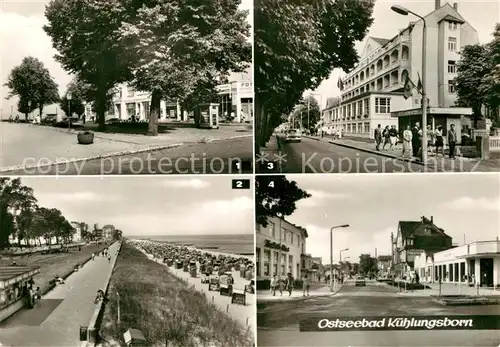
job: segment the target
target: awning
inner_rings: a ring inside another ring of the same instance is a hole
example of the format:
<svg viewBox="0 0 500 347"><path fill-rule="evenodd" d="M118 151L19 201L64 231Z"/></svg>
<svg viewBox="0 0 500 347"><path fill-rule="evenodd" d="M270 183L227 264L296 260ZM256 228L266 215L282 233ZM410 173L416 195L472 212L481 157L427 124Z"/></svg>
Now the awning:
<svg viewBox="0 0 500 347"><path fill-rule="evenodd" d="M469 115L467 116L473 115L472 108L453 107L447 108L429 107L427 113L427 114L432 116L441 115L445 115L458 117L464 115ZM417 116L422 114L422 110L420 107L418 108L396 111L391 112L391 117L400 117L413 116Z"/></svg>

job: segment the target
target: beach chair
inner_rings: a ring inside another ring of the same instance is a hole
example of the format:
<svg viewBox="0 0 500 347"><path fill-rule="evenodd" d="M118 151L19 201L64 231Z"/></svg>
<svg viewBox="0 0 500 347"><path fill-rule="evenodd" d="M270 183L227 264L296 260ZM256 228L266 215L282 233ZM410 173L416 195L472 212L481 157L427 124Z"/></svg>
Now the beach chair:
<svg viewBox="0 0 500 347"><path fill-rule="evenodd" d="M231 295L231 304L236 304L245 306L246 304L246 292L242 290L236 289L235 288Z"/></svg>
<svg viewBox="0 0 500 347"><path fill-rule="evenodd" d="M211 276L209 280L209 285L208 290L211 291L219 291L220 289L220 283L219 278L215 276Z"/></svg>

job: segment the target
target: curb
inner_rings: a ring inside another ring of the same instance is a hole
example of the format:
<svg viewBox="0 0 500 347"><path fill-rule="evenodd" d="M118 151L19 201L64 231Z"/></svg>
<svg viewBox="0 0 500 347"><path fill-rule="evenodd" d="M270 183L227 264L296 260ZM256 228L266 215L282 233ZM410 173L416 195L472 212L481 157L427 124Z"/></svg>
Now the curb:
<svg viewBox="0 0 500 347"><path fill-rule="evenodd" d="M500 304L500 300L496 299L482 298L480 299L473 299L457 301L452 301L444 299L435 299L431 300L433 301L444 306L477 306L492 305L496 305Z"/></svg>
<svg viewBox="0 0 500 347"><path fill-rule="evenodd" d="M9 172L23 170L30 170L42 168L55 166L63 164L75 163L79 162L116 157L122 156L142 153L151 151L155 151L178 147L184 145L184 143L175 143L177 144L163 145L165 146L153 147L145 148L137 150L129 150L109 153L105 154L82 158L78 158L66 160L57 161L53 163L49 163L35 166L30 166L28 167L20 165L12 166L10 167L0 168L0 173L4 173Z"/></svg>
<svg viewBox="0 0 500 347"><path fill-rule="evenodd" d="M253 134L249 134L245 135L238 135L225 138L215 138L209 139L205 142L208 143L209 143L217 141L222 141L236 139L248 137L253 137Z"/></svg>

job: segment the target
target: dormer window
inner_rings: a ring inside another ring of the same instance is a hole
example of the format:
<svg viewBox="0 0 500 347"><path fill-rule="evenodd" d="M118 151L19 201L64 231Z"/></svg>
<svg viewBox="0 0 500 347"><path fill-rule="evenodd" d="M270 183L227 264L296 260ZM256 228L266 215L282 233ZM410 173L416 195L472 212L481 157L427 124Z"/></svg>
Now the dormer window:
<svg viewBox="0 0 500 347"><path fill-rule="evenodd" d="M457 23L455 22L448 22L449 30L453 31L457 30Z"/></svg>
<svg viewBox="0 0 500 347"><path fill-rule="evenodd" d="M426 226L425 229L425 234L431 234L432 230L429 226Z"/></svg>

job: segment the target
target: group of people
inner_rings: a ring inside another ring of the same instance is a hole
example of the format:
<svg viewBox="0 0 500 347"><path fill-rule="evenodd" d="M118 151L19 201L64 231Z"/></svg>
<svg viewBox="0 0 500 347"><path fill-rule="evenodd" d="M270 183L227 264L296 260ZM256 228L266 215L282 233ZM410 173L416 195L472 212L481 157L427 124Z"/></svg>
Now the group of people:
<svg viewBox="0 0 500 347"><path fill-rule="evenodd" d="M290 297L295 286L295 281L291 273L288 273L284 280L277 278L276 274L271 276L270 283L270 292L274 296L276 296L276 291L279 291L281 296L283 295L283 291L287 291ZM303 296L309 296L310 280L306 273L303 278L302 283Z"/></svg>
<svg viewBox="0 0 500 347"><path fill-rule="evenodd" d="M402 143L403 145L402 152L403 158L407 153L416 158L421 156L421 147L423 132L419 122L416 122L412 129L408 124L402 134ZM376 151L385 150L386 146L389 145L389 150L394 150L396 145L398 142L398 131L394 125L390 127L386 126L383 130L380 123L374 132ZM444 131L442 125L433 130L429 124L426 129L428 151L432 154L440 154L444 157ZM449 129L446 134L446 138L449 151L449 159L456 159L456 153L457 135L454 124L451 124Z"/></svg>
<svg viewBox="0 0 500 347"><path fill-rule="evenodd" d="M99 252L94 252L92 255L92 260L95 260L96 257L100 256L104 257L108 259L108 262L111 262L111 255L108 249L107 248Z"/></svg>
<svg viewBox="0 0 500 347"><path fill-rule="evenodd" d="M23 289L27 307L29 308L33 308L34 307L39 306L41 298L41 292L40 287L37 286L35 289L33 283L28 283Z"/></svg>

